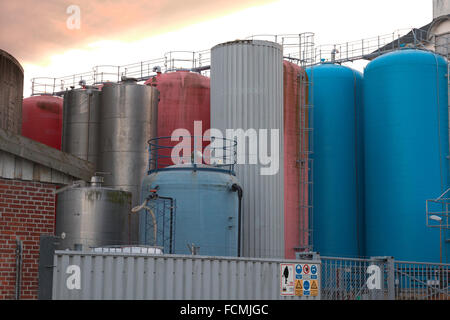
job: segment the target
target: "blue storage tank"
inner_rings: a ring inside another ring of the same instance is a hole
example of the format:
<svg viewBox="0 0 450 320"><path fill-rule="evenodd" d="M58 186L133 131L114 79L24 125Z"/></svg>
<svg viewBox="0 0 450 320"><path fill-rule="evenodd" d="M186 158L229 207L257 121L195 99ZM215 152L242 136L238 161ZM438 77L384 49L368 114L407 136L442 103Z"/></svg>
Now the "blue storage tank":
<svg viewBox="0 0 450 320"><path fill-rule="evenodd" d="M364 255L363 232L364 189L363 168L362 90L362 74L348 67L329 63L325 63L307 69L308 76L312 84L309 95L313 97L313 152L312 156L313 162L313 249L324 256L358 257Z"/></svg>
<svg viewBox="0 0 450 320"><path fill-rule="evenodd" d="M145 177L142 188L142 198L146 199L155 188L159 197L168 197L176 200L176 211L174 229L174 254L192 254L187 245L198 247L196 254L216 256L238 256L239 236L239 209L239 190L235 187L240 185L232 172L221 168L202 164L177 164L158 170ZM147 242L153 238L146 236L144 219L145 215L141 213L140 230L141 243L148 245L155 244ZM157 244L161 244L161 239L157 239Z"/></svg>
<svg viewBox="0 0 450 320"><path fill-rule="evenodd" d="M449 151L448 130L448 112L447 63L442 57L430 52L412 49L405 49L381 56L368 64L364 72L364 97L365 113L364 120L365 134L366 224L366 246L367 256L393 256L397 259L418 261L439 262L440 253L439 244L439 229L426 227L426 200L436 198L448 188L448 180L449 170L447 156Z"/></svg>

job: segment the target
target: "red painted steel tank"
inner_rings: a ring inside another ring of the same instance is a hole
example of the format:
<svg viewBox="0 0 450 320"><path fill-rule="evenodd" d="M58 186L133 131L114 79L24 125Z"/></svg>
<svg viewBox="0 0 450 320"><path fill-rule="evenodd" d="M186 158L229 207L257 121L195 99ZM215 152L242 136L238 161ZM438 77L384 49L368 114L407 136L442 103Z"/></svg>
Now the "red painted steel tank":
<svg viewBox="0 0 450 320"><path fill-rule="evenodd" d="M284 105L284 194L285 216L285 257L289 259L295 259L296 248L306 246L308 242L308 232L299 230L308 225L308 210L304 207L308 200L308 162L306 161L302 165L299 161L302 157L306 160L307 143L307 138L303 137L305 143L300 143L301 135L301 126L304 126L307 115L301 105L306 103L307 95L307 88L304 80L300 79L306 79L306 73L304 69L297 65L287 61L283 61Z"/></svg>
<svg viewBox="0 0 450 320"><path fill-rule="evenodd" d="M201 136L206 130L210 129L210 79L197 73L181 70L176 72L160 73L146 81L145 84L154 86L160 91L160 100L158 106L158 120L157 137L168 137L172 135L173 131L180 128L187 129L192 136L197 135ZM194 121L201 121L202 125L201 132L194 132ZM158 167L162 168L173 164L169 157L166 162L160 161ZM164 140L164 145L171 146L178 144L178 141L172 142L170 140ZM165 155L170 157L171 150L162 150L167 152L159 151L159 155ZM210 142L204 142L203 147L207 146Z"/></svg>
<svg viewBox="0 0 450 320"><path fill-rule="evenodd" d="M36 96L33 96L23 99L22 118L22 136L26 137L54 148L61 150L62 120L63 99L57 96L45 95L40 95Z"/></svg>

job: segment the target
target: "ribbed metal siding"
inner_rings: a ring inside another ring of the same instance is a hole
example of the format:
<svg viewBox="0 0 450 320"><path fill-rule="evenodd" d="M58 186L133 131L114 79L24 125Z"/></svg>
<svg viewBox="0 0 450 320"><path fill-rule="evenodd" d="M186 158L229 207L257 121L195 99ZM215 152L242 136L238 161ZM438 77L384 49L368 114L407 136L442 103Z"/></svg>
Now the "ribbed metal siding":
<svg viewBox="0 0 450 320"><path fill-rule="evenodd" d="M242 252L245 257L284 257L284 183L283 136L283 63L281 46L273 42L254 40L229 42L212 47L211 54L211 127L221 129L224 135L226 129L275 129L279 129L279 150L280 154L279 169L277 175L265 176L260 175L260 165L236 165L236 175L243 187L242 224Z"/></svg>
<svg viewBox="0 0 450 320"><path fill-rule="evenodd" d="M318 297L281 297L280 292L280 263L320 263L315 261L288 261L217 257L170 255L107 254L63 251L56 251L54 260L53 287L53 300L84 299L109 300L114 299L126 300L150 299L185 300L191 299L200 300L236 299L240 300L285 299L298 299L311 300L320 299L320 292ZM66 270L69 265L78 265L81 270L81 288L77 290L68 290L66 285L67 277Z"/></svg>
<svg viewBox="0 0 450 320"><path fill-rule="evenodd" d="M22 67L18 61L12 56L6 52L0 49L0 128L10 131L16 134L20 134L22 125L22 106L23 90L24 72Z"/></svg>

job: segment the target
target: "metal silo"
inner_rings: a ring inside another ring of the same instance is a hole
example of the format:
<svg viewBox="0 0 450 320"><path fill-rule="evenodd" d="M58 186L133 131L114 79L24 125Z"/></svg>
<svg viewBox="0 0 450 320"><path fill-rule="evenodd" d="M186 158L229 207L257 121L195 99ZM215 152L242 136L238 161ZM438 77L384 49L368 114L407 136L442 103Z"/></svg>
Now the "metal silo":
<svg viewBox="0 0 450 320"><path fill-rule="evenodd" d="M58 249L66 249L85 250L91 247L96 247L118 245L127 245L136 243L138 238L137 219L137 215L131 213L131 193L115 189L102 187L99 181L98 177L93 177L93 183L89 186L85 186L78 185L64 188L58 195L55 232L57 236L61 237L58 245Z"/></svg>
<svg viewBox="0 0 450 320"><path fill-rule="evenodd" d="M98 161L99 143L99 129L100 91L96 89L74 89L65 92L64 97L62 147L62 151L73 155L79 158L92 162L97 166Z"/></svg>
<svg viewBox="0 0 450 320"><path fill-rule="evenodd" d="M152 87L138 84L132 80L126 80L119 83L108 83L103 86L100 101L100 124L99 159L97 170L107 173L105 177L105 186L119 188L132 193L132 206L139 204L139 192L142 180L147 173L148 161L148 148L147 141L156 136L157 122L158 90Z"/></svg>
<svg viewBox="0 0 450 320"><path fill-rule="evenodd" d="M39 142L56 149L61 150L61 142L63 110L63 100L61 97L49 95L36 95L23 99L22 114L22 135L35 141Z"/></svg>
<svg viewBox="0 0 450 320"><path fill-rule="evenodd" d="M17 134L21 134L22 120L22 110L23 84L24 72L22 67L18 61L12 56L6 52L0 49L0 128L10 131Z"/></svg>
<svg viewBox="0 0 450 320"><path fill-rule="evenodd" d="M283 135L283 60L282 47L278 44L269 41L253 40L238 40L217 45L211 49L211 127L222 130L224 137L227 129L241 129L247 133L253 130L258 136L258 141L250 145L249 140L245 138L238 142L238 146L242 151L238 152L238 163L236 167L236 176L240 181L244 190L242 213L243 217L242 226L242 255L249 257L284 257L284 184ZM262 165L258 156L254 150L260 148L264 140L268 141L269 154L274 155L276 150L279 152L277 169L274 165L269 173L261 171L269 165ZM270 135L278 132L278 138L274 144L270 143ZM239 163L241 155L245 155L245 164ZM267 132L260 130L265 128Z"/></svg>
<svg viewBox="0 0 450 320"><path fill-rule="evenodd" d="M308 185L309 178L308 147L307 114L306 108L307 98L307 76L305 70L301 67L293 63L287 61L283 61L283 86L284 116L284 176L285 240L285 257L289 259L295 259L295 253L298 249L305 250L308 244L308 209L306 205L309 198ZM302 135L302 129L305 134Z"/></svg>
<svg viewBox="0 0 450 320"><path fill-rule="evenodd" d="M157 137L164 137L171 136L174 130L179 129L187 129L191 135L195 135L194 128L194 121L201 122L202 130L201 134L210 128L210 79L197 73L182 70L174 72L159 73L144 83L152 86L159 90L158 119ZM165 163L160 163L157 165L161 168L165 166L175 164L168 161ZM177 142L172 142L167 145L174 146ZM165 155L170 156L166 151ZM164 154L162 149L160 153Z"/></svg>
<svg viewBox="0 0 450 320"><path fill-rule="evenodd" d="M449 167L447 158L449 151L448 128L448 104L447 63L441 56L421 50L405 49L381 56L367 65L364 72L364 124L365 130L366 228L367 256L393 256L397 259L404 260L438 262L440 257L439 242L439 230L426 227L425 204L427 199L435 199L449 188ZM443 242L443 246L448 247L448 243Z"/></svg>
<svg viewBox="0 0 450 320"><path fill-rule="evenodd" d="M358 257L364 254L363 232L363 172L362 89L362 74L347 67L328 63L324 63L307 69L308 76L312 79L313 84L310 90L314 103L313 131L314 151L312 158L314 162L313 185L313 203L314 209L312 225L313 229L313 249L322 255L327 256Z"/></svg>

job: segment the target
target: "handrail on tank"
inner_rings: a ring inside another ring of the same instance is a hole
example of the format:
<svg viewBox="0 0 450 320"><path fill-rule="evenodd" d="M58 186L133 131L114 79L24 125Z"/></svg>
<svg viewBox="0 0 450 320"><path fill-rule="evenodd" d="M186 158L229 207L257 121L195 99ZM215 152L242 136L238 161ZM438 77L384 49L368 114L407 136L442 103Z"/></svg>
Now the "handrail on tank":
<svg viewBox="0 0 450 320"><path fill-rule="evenodd" d="M186 164L192 164L195 170L221 170L234 175L234 167L237 162L237 140L222 138L211 136L190 136L169 136L159 137L148 140L149 150L149 157L148 174L163 170L173 170L181 167L171 167L175 165ZM186 150L189 154L183 154ZM184 152L181 157L180 152Z"/></svg>

